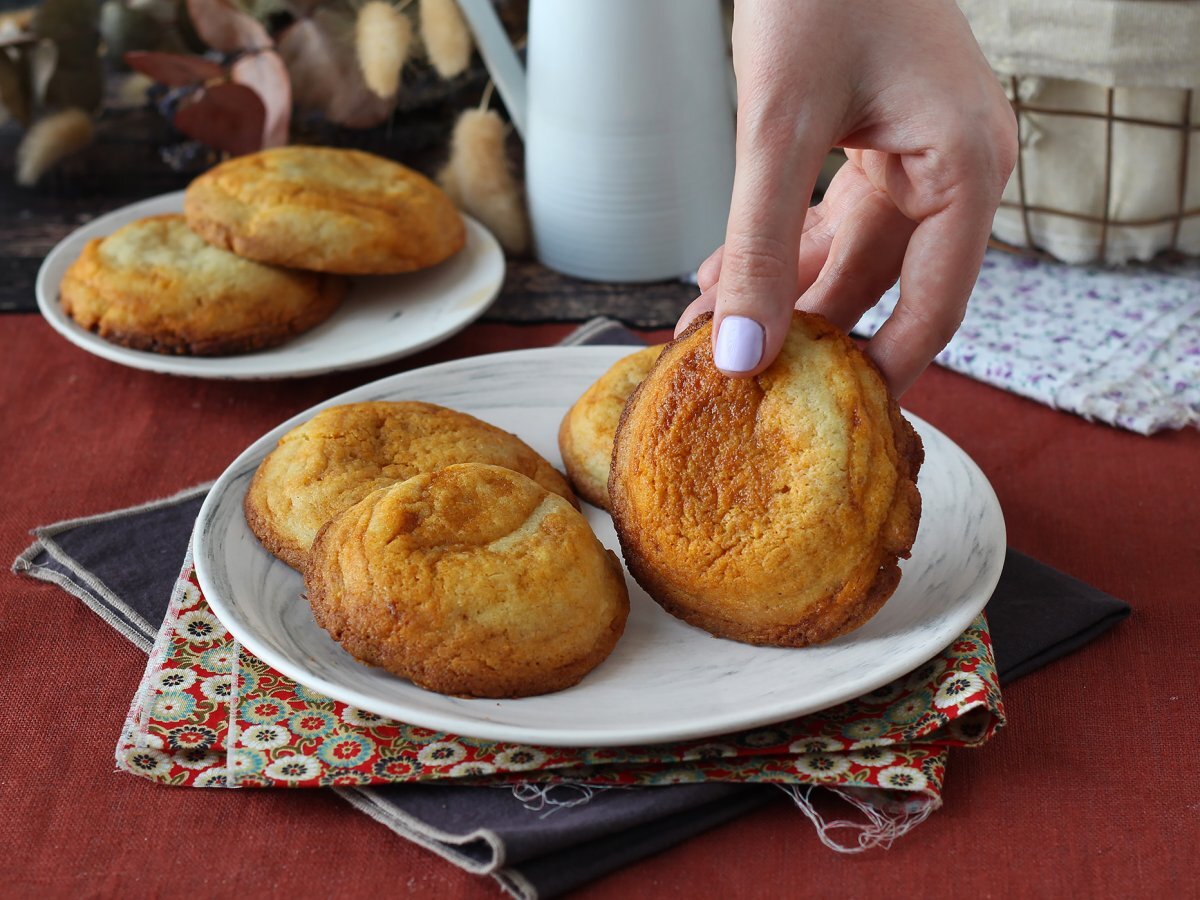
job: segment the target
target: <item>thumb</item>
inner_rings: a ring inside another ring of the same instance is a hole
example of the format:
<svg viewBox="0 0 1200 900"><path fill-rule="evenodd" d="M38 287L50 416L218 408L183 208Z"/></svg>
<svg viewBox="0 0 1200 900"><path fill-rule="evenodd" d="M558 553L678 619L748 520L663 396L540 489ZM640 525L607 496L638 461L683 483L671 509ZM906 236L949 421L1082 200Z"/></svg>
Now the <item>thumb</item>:
<svg viewBox="0 0 1200 900"><path fill-rule="evenodd" d="M734 185L714 312L713 354L717 368L734 378L754 375L765 369L777 356L790 326L793 307L800 294L797 261L804 222L812 191L830 145L826 140L797 137L821 132L791 127L747 128L739 121Z"/></svg>

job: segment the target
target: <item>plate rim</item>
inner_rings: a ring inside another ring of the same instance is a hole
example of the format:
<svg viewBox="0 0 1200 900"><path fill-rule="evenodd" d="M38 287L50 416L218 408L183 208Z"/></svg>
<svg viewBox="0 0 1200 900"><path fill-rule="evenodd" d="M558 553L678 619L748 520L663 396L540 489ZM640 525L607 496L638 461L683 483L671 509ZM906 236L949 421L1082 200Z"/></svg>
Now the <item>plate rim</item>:
<svg viewBox="0 0 1200 900"><path fill-rule="evenodd" d="M669 728L656 728L633 722L618 734L609 729L573 729L534 728L481 719L468 724L474 732L464 730L453 714L419 710L416 721L380 707L371 697L308 672L260 642L256 633L229 624L228 611L208 572L207 537L212 517L231 481L243 476L242 469L282 434L329 406L362 401L365 393L392 390L391 385L421 375L438 374L479 365L482 359L502 363L515 359L586 354L615 361L631 351L625 344L530 348L465 357L390 375L345 391L300 412L271 429L245 447L213 483L199 511L195 525L193 562L202 592L219 621L252 654L295 681L341 702L419 727L475 739L556 747L611 747L669 743L735 733L818 712L863 695L919 667L954 642L987 605L1001 576L1007 542L1006 526L997 495L982 469L958 444L930 423L909 411L904 413L918 429L927 429L945 441L986 489L982 502L994 513L998 527L997 544L988 555L979 597L947 614L948 623L941 633L949 635L917 663L881 665L867 687L859 685L850 690L827 691L818 702L781 708L777 705L754 716L726 714L726 718L700 726L679 725ZM481 704L494 701L462 700Z"/></svg>
<svg viewBox="0 0 1200 900"><path fill-rule="evenodd" d="M58 296L60 278L51 291L51 270L65 256L76 258L87 241L106 235L142 216L166 214L170 211L142 212L164 204L176 204L182 213L185 189L152 196L115 209L77 227L59 241L44 257L36 275L34 289L38 309L44 320L62 337L75 346L101 359L133 369L175 376L217 380L261 381L293 379L353 370L381 364L416 354L454 336L482 316L496 301L503 287L507 271L507 261L496 237L478 220L460 211L468 232L485 245L485 252L498 261L499 271L495 284L485 301L466 310L466 315L452 321L449 327L423 340L369 356L335 363L310 363L297 367L282 366L277 369L250 371L238 368L237 361L260 356L254 353L214 357L178 356L136 350L112 343L81 327L62 311ZM200 365L198 371L186 367Z"/></svg>

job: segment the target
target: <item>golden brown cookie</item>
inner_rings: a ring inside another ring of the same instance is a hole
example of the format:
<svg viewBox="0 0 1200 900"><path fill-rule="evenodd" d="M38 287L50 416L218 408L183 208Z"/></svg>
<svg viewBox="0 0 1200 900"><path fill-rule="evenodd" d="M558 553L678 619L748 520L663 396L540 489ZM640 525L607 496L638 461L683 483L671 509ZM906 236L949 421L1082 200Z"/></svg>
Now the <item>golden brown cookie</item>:
<svg viewBox="0 0 1200 900"><path fill-rule="evenodd" d="M466 414L432 404L408 401L352 403L327 409L285 434L257 470L244 501L245 516L252 531L272 554L299 570L320 527L376 489L456 463L477 462L501 466L528 476L546 489L576 504L573 492L562 475L516 436Z"/></svg>
<svg viewBox="0 0 1200 900"><path fill-rule="evenodd" d="M315 540L304 575L308 595L316 621L354 657L440 693L481 697L518 697L558 691L573 685L608 656L623 631L630 605L620 563L593 535L584 517L565 500L522 475L501 467L467 463L423 474L374 492L327 524Z"/></svg>
<svg viewBox="0 0 1200 900"><path fill-rule="evenodd" d="M185 210L189 225L209 242L250 259L297 268L344 274L382 274L407 272L435 265L460 250L465 242L465 223L446 195L431 180L395 162L360 151L313 147L284 147L229 159L193 181L185 194Z"/></svg>
<svg viewBox="0 0 1200 900"><path fill-rule="evenodd" d="M338 307L347 290L344 279L288 270L249 261L208 244L190 230L181 215L163 215L132 222L106 237L89 241L80 257L67 269L60 286L60 299L64 312L86 329L111 342L140 350L169 354L224 355L248 352L278 345L326 320Z"/></svg>
<svg viewBox="0 0 1200 900"><path fill-rule="evenodd" d="M615 434L623 408L629 396L647 374L663 349L663 345L648 347L621 359L585 391L564 417L558 433L558 443L568 477L579 496L600 508L608 509L608 476Z"/></svg>
<svg viewBox="0 0 1200 900"><path fill-rule="evenodd" d="M728 379L713 366L711 314L701 318L669 345L627 404L617 432L610 483L611 508L626 562L637 581L669 612L718 636L756 644L803 646L827 641L863 624L881 608L900 580L897 558L908 556L921 514L915 479L924 455L919 439L891 397L881 376L857 346L822 317L797 312L779 357L764 373L749 379Z"/></svg>

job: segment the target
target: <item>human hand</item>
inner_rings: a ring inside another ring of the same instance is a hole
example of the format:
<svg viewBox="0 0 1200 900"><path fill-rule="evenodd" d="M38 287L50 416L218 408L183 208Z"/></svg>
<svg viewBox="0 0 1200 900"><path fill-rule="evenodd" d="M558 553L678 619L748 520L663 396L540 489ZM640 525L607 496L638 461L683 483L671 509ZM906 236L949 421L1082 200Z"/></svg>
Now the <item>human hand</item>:
<svg viewBox="0 0 1200 900"><path fill-rule="evenodd" d="M866 348L897 395L905 391L957 330L980 267L997 205L1016 159L1016 124L1011 108L953 0L908 0L899 4L872 0L736 0L733 41L738 87L736 172L725 243L699 268L701 294L681 315L676 334L703 311L715 312L714 358L719 369L734 377L758 374L780 351L794 307L820 313L847 331L899 276L901 300ZM848 158L818 205L805 209L824 159L833 146L845 147Z"/></svg>

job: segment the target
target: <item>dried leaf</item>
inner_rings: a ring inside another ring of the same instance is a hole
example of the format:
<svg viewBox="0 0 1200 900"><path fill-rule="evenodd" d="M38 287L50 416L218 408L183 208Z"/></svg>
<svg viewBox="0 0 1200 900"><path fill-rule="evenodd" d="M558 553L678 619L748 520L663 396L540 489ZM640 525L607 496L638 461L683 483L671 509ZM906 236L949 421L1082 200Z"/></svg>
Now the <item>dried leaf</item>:
<svg viewBox="0 0 1200 900"><path fill-rule="evenodd" d="M410 52L413 34L410 20L385 0L370 0L359 11L356 23L356 51L364 83L380 98L392 98L399 88L400 74Z"/></svg>
<svg viewBox="0 0 1200 900"><path fill-rule="evenodd" d="M530 230L523 195L511 172L506 154L504 121L493 111L469 109L461 114L452 133L450 160L437 179L458 207L478 219L493 232L504 248L511 253L520 254L529 248Z"/></svg>
<svg viewBox="0 0 1200 900"><path fill-rule="evenodd" d="M237 155L254 152L260 149L266 113L264 105L254 90L243 85L231 83L223 83L199 91L190 102L181 105L174 118L175 127L188 136L210 147Z"/></svg>
<svg viewBox="0 0 1200 900"><path fill-rule="evenodd" d="M473 49L473 40L455 0L420 0L419 12L421 37L429 60L440 76L447 79L460 75L469 66Z"/></svg>
<svg viewBox="0 0 1200 900"><path fill-rule="evenodd" d="M191 18L187 0L174 0L174 20L176 33L185 48L195 53L201 53L208 49L206 44L199 35Z"/></svg>
<svg viewBox="0 0 1200 900"><path fill-rule="evenodd" d="M337 87L336 83L341 73L341 68L333 39L312 19L305 19L294 24L280 35L278 49L290 74L293 97L297 105L303 108L321 110L325 108Z"/></svg>
<svg viewBox="0 0 1200 900"><path fill-rule="evenodd" d="M80 150L91 141L93 134L93 125L90 117L83 110L70 108L44 118L33 125L25 135L17 149L17 163L16 182L24 186L33 186L43 174L66 157Z"/></svg>
<svg viewBox="0 0 1200 900"><path fill-rule="evenodd" d="M231 75L233 81L250 87L257 93L265 108L265 118L262 145L263 149L287 145L292 105L291 85L288 72L280 55L271 49L241 56L232 66Z"/></svg>
<svg viewBox="0 0 1200 900"><path fill-rule="evenodd" d="M182 87L200 84L215 79L224 77L225 71L221 65L213 61L197 56L149 51L132 51L124 55L124 60L129 67L152 78L156 81L171 87Z"/></svg>
<svg viewBox="0 0 1200 900"><path fill-rule="evenodd" d="M337 88L344 66L334 40L314 19L302 19L280 35L280 53L292 79L292 95L297 105L309 109L325 109Z"/></svg>
<svg viewBox="0 0 1200 900"><path fill-rule="evenodd" d="M272 47L272 42L265 28L257 21L239 10L228 0L187 0L187 7L190 19L201 39L212 48L227 53Z"/></svg>
<svg viewBox="0 0 1200 900"><path fill-rule="evenodd" d="M27 54L21 50L10 51L0 47L0 106L14 119L27 126L30 122L32 91Z"/></svg>
<svg viewBox="0 0 1200 900"><path fill-rule="evenodd" d="M278 47L291 77L293 99L303 108L320 110L330 122L352 128L370 128L386 120L395 106L394 98L380 98L367 88L362 78L352 40L354 20L320 8L311 18L299 21L282 33Z"/></svg>

